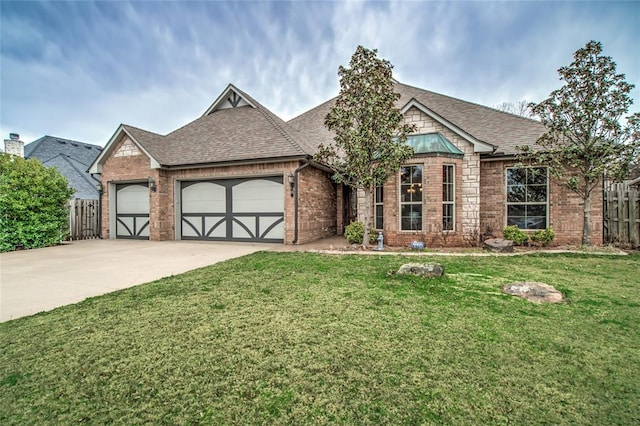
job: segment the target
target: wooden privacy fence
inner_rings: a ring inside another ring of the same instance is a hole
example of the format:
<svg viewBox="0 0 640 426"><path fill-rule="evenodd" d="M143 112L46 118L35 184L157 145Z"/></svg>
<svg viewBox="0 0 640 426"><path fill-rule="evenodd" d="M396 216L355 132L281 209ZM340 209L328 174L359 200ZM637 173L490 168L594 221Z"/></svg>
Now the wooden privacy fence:
<svg viewBox="0 0 640 426"><path fill-rule="evenodd" d="M100 225L99 204L98 200L92 199L74 199L69 202L69 237L71 240L86 239L100 238Z"/></svg>
<svg viewBox="0 0 640 426"><path fill-rule="evenodd" d="M621 190L617 191L604 191L604 237L606 243L615 244L636 248L640 247L640 193L635 190Z"/></svg>

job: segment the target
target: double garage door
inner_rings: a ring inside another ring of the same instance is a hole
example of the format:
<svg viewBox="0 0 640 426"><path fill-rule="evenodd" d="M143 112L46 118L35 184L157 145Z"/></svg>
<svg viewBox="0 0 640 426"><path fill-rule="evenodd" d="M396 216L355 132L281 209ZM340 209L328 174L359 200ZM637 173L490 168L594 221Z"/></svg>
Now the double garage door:
<svg viewBox="0 0 640 426"><path fill-rule="evenodd" d="M180 181L180 226L181 238L187 240L253 241L264 242L284 242L284 192L282 176L245 179L231 179L204 181Z"/></svg>

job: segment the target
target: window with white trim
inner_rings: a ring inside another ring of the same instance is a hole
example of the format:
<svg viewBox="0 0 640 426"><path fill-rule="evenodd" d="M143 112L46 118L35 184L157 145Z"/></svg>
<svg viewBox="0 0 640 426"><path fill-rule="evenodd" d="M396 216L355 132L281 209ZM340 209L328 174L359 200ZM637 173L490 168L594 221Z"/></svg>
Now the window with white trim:
<svg viewBox="0 0 640 426"><path fill-rule="evenodd" d="M442 231L450 231L454 230L455 206L455 169L453 164L444 164L442 170Z"/></svg>
<svg viewBox="0 0 640 426"><path fill-rule="evenodd" d="M507 182L507 225L515 225L522 229L546 229L548 222L548 172L546 167L526 167L524 168L508 168L506 172Z"/></svg>
<svg viewBox="0 0 640 426"><path fill-rule="evenodd" d="M422 230L422 213L423 209L422 200L422 194L423 190L422 183L422 175L423 177L422 165L407 165L400 168L400 204L401 230Z"/></svg>
<svg viewBox="0 0 640 426"><path fill-rule="evenodd" d="M376 230L382 230L384 222L383 221L383 186L376 186L374 192L374 222Z"/></svg>

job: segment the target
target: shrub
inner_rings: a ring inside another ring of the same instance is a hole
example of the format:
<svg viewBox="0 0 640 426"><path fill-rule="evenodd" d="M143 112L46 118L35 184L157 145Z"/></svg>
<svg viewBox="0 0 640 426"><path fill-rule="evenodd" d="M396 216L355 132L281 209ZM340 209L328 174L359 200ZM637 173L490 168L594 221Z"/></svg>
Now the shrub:
<svg viewBox="0 0 640 426"><path fill-rule="evenodd" d="M32 248L45 247L59 243L67 234L68 210L67 204L74 191L68 187L67 179L56 169L46 167L37 160L33 159L28 160L0 152L0 252L13 250L17 247Z"/></svg>
<svg viewBox="0 0 640 426"><path fill-rule="evenodd" d="M519 246L527 244L529 238L527 234L521 230L515 225L511 225L504 228L503 233L503 238L513 241L515 245Z"/></svg>
<svg viewBox="0 0 640 426"><path fill-rule="evenodd" d="M555 231L550 227L544 230L538 230L534 232L530 235L530 240L537 245L547 246L553 241L555 237Z"/></svg>
<svg viewBox="0 0 640 426"><path fill-rule="evenodd" d="M362 244L363 240L364 230L364 223L355 221L346 226L344 235L347 240L350 244ZM371 228L369 232L369 240L370 244L375 244L377 241L377 235L374 229Z"/></svg>

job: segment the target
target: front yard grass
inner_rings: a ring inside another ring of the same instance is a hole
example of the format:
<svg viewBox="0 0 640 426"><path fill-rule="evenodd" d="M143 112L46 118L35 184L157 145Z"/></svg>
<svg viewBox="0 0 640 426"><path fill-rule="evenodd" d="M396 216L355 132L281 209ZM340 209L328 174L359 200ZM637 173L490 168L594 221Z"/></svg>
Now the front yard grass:
<svg viewBox="0 0 640 426"><path fill-rule="evenodd" d="M640 256L534 255L511 257L420 257L446 265L446 277L428 280L387 274L416 257L308 254L263 252L99 297L49 312L0 324L0 424L341 424L640 424ZM563 291L569 301L555 305L538 305L501 293L500 288L509 281L543 281Z"/></svg>

